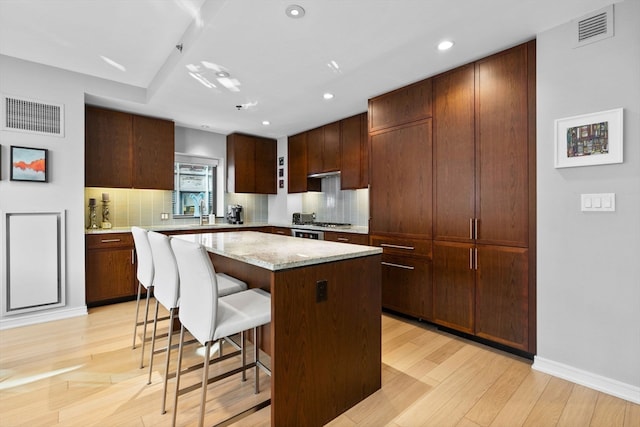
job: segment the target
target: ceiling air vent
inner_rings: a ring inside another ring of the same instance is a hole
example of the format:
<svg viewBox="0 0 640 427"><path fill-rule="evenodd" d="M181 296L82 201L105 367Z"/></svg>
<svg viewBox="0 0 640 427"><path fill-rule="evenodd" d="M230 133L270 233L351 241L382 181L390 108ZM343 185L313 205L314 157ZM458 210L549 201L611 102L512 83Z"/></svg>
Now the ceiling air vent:
<svg viewBox="0 0 640 427"><path fill-rule="evenodd" d="M51 104L29 99L2 95L2 130L7 130L50 135L64 137L64 112L63 105L59 104Z"/></svg>
<svg viewBox="0 0 640 427"><path fill-rule="evenodd" d="M581 18L576 21L577 27L577 39L574 47L578 47L595 42L614 36L613 13L613 5L610 6L592 13Z"/></svg>

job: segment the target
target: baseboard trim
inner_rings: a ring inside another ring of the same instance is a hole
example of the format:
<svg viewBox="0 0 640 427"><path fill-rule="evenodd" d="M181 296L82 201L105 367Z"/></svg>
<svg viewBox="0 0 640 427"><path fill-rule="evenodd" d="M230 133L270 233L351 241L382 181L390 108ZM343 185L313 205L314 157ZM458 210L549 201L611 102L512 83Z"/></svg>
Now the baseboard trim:
<svg viewBox="0 0 640 427"><path fill-rule="evenodd" d="M27 315L16 316L15 318L7 317L0 319L0 330L10 329L12 328L36 324L69 318L83 316L88 314L86 305L81 307L53 310L49 312L37 312Z"/></svg>
<svg viewBox="0 0 640 427"><path fill-rule="evenodd" d="M550 360L535 355L532 369L549 374L593 389L640 405L640 387L638 387L586 371L578 369L574 367Z"/></svg>

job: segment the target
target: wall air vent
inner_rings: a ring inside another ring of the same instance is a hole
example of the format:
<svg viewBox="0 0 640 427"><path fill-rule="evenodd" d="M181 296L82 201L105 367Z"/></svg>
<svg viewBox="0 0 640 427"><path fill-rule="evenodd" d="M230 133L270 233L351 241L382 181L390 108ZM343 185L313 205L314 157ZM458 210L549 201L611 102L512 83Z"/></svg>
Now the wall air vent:
<svg viewBox="0 0 640 427"><path fill-rule="evenodd" d="M576 22L576 30L577 36L574 47L578 47L612 37L614 36L614 15L613 4L607 7L580 18Z"/></svg>
<svg viewBox="0 0 640 427"><path fill-rule="evenodd" d="M64 137L64 107L60 104L52 104L18 97L2 95L2 130L16 131Z"/></svg>

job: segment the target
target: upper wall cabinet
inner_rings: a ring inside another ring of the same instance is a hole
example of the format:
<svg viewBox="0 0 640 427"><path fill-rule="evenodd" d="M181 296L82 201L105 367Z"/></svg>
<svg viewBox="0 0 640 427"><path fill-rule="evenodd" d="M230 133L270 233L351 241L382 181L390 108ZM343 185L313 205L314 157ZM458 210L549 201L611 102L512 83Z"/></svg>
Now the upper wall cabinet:
<svg viewBox="0 0 640 427"><path fill-rule="evenodd" d="M227 136L228 192L237 193L276 194L276 167L277 145L276 140L244 134L235 133Z"/></svg>
<svg viewBox="0 0 640 427"><path fill-rule="evenodd" d="M352 189L367 188L369 178L368 171L369 167L368 160L367 113L362 113L340 121L340 146L341 168L341 189Z"/></svg>
<svg viewBox="0 0 640 427"><path fill-rule="evenodd" d="M86 105L85 112L85 186L90 187L157 189L173 190L174 138L174 123L168 120L146 117Z"/></svg>
<svg viewBox="0 0 640 427"><path fill-rule="evenodd" d="M310 191L321 191L321 186L320 179L314 178L308 178L308 170L307 172L308 161L307 136L308 132L304 132L288 137L288 193L298 193Z"/></svg>
<svg viewBox="0 0 640 427"><path fill-rule="evenodd" d="M332 172L336 172L340 170L340 122L334 122L307 132L307 143L308 151L307 164L308 174L312 175Z"/></svg>
<svg viewBox="0 0 640 427"><path fill-rule="evenodd" d="M415 121L425 119L431 117L432 112L431 99L431 93L432 83L431 79L426 79L374 98L369 101L369 132L373 132L387 128L406 124Z"/></svg>
<svg viewBox="0 0 640 427"><path fill-rule="evenodd" d="M295 193L313 191L321 191L321 179L312 175L341 172L341 189L352 189L367 188L369 179L368 164L367 113L362 113L357 115L288 137L288 193Z"/></svg>

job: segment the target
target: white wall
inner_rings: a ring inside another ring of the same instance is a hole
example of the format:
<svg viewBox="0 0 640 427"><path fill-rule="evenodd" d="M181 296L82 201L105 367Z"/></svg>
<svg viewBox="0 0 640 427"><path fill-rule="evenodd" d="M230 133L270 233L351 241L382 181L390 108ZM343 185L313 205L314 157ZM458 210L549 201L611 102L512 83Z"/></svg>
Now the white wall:
<svg viewBox="0 0 640 427"><path fill-rule="evenodd" d="M538 348L534 368L640 403L640 25L640 1L627 1L615 4L615 37L573 49L574 26L569 23L537 35L537 160L538 206L537 324ZM612 109L624 107L624 164L554 169L554 119ZM616 213L580 212L580 193L612 192L616 194Z"/></svg>
<svg viewBox="0 0 640 427"><path fill-rule="evenodd" d="M66 307L15 315L8 315L0 318L0 328L4 328L86 314L85 298L84 237L84 115L85 93L117 95L132 100L144 99L144 91L139 88L117 84L50 67L0 55L0 92L7 95L29 98L40 101L64 105L65 123L65 134L64 138L9 131L0 131L1 159L0 212L66 210ZM43 148L49 149L49 183L9 182L10 145ZM24 236L37 244L38 236ZM34 269L39 264L34 259ZM3 270L0 277L6 277Z"/></svg>

